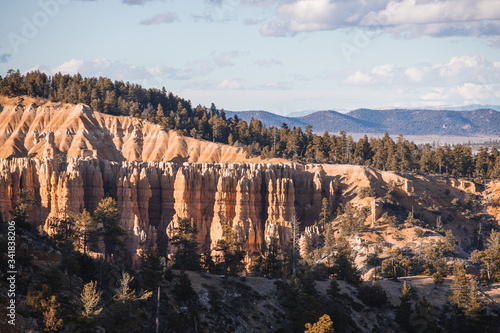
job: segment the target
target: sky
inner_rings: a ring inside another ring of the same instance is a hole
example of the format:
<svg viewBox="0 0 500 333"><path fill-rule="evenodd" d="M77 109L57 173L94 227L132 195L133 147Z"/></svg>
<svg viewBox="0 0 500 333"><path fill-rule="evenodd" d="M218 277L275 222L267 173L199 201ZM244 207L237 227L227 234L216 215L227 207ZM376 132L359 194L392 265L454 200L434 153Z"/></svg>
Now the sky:
<svg viewBox="0 0 500 333"><path fill-rule="evenodd" d="M191 101L193 106L214 104L227 110L264 110L284 115L302 110L330 110L345 111L361 108L390 108L448 107L475 104L500 105L500 0L76 0L0 0L0 75L5 76L9 69L18 69L22 72L40 70L52 75L58 72L87 76L103 76L151 87L163 88Z"/></svg>

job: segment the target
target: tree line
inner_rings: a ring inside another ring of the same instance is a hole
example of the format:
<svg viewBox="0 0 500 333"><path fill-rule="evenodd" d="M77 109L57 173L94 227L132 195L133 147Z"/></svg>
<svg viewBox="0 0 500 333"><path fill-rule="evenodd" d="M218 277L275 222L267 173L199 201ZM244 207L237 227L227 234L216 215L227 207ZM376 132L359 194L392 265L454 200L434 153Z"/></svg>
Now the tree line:
<svg viewBox="0 0 500 333"><path fill-rule="evenodd" d="M232 118L227 118L224 109L219 109L212 103L210 107L199 105L192 107L191 102L175 95L165 89L144 88L140 85L102 77L83 78L80 74L72 75L57 73L51 77L37 70L22 75L19 71L9 70L5 77L0 77L0 94L11 97L26 96L43 98L53 101L69 103L84 103L91 106L95 111L116 115L132 116L159 124L166 130L174 130L183 135L244 148L249 155L259 155L265 158L279 157L305 163L334 163L364 165L383 170L402 172L418 172L426 174L446 174L463 177L496 178L500 177L500 153L496 147L480 147L476 155L469 145L460 145L434 147L430 144L418 145L407 140L400 134L395 141L387 133L380 138L364 136L357 141L343 131L334 136L325 131L323 135L314 134L312 126L290 128L285 123L279 128L274 126L266 127L258 119L253 119L248 123L236 115Z"/></svg>

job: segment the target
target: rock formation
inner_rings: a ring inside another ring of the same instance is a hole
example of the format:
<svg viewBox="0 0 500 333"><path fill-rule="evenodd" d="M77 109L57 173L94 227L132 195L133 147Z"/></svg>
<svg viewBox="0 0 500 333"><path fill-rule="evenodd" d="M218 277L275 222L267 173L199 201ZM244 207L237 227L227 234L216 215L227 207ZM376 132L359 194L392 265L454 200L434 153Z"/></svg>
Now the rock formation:
<svg viewBox="0 0 500 333"><path fill-rule="evenodd" d="M371 187L379 199L385 196L391 184L395 198L407 211L414 210L431 222L435 217L427 207L448 207L452 197L463 198L466 192L476 193L476 186L471 182L441 177L403 176L366 167L346 165L303 165L275 160L271 163L232 163L237 161L262 162L260 158L248 159L239 148L197 140L161 130L159 126L133 118L109 116L94 112L89 106L44 102L38 107L28 99L22 107L0 98L3 109L0 115L0 212L3 220L9 218L22 190L27 189L34 193L37 204L29 212L31 222L46 229L48 220L80 213L85 209L92 213L102 198L110 196L117 200L128 255L135 259L144 249L154 245L158 233L172 236L178 219L189 218L196 224L200 246L214 248L218 240L224 237L224 227L229 226L235 233L246 251L257 251L264 242L276 237L282 246L286 246L292 236L291 219L297 216L307 237L301 241L303 246L319 232L311 227L318 220L323 198L327 199L333 213L339 205L355 200L354 205L371 208L375 198L359 198L360 188ZM382 215L383 204L373 206L372 224Z"/></svg>
<svg viewBox="0 0 500 333"><path fill-rule="evenodd" d="M0 96L0 158L26 157L66 159L66 157L96 158L119 162L124 161L147 161L204 162L209 163L226 162L261 162L262 158L258 157L248 159L242 149L226 145L204 141L178 135L175 131L165 131L158 125L132 117L114 116L94 112L92 108L83 104L76 105L57 103L26 97L20 106L16 100Z"/></svg>
<svg viewBox="0 0 500 333"><path fill-rule="evenodd" d="M182 218L192 219L197 227L199 244L209 247L215 245L217 240L223 237L223 228L227 223L234 230L247 251L256 251L266 238L277 236L284 245L290 237L290 220L294 215L309 216L303 223L312 223L317 217L321 208L321 192L328 193L330 183L317 181L319 173L309 171L301 165L287 164L223 164L110 162L106 160L70 158L67 162L48 159L13 158L8 160L0 160L0 213L6 218L10 216L10 211L16 204L21 189L27 188L32 190L38 202L30 215L34 224L42 226L47 218L80 213L85 209L92 213L102 198L109 195L116 199L121 218L120 223L126 234L125 241L129 254L134 255L145 243L154 244L155 232L167 232L172 235L176 221ZM301 184L297 189L293 184Z"/></svg>

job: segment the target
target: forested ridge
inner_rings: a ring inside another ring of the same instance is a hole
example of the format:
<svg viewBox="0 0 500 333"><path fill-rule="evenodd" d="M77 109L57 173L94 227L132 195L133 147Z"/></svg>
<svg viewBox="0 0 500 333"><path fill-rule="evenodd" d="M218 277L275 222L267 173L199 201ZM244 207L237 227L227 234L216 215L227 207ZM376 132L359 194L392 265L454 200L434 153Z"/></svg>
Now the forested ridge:
<svg viewBox="0 0 500 333"><path fill-rule="evenodd" d="M19 71L9 70L5 77L0 77L0 94L11 97L26 96L42 98L67 103L83 103L89 105L96 111L114 115L132 116L159 124L166 130L174 130L186 136L243 147L250 155L260 155L265 158L279 157L305 163L335 163L365 165L379 169L401 172L419 172L427 174L447 174L463 177L498 178L500 174L499 152L497 148L479 148L478 154L473 154L471 147L467 145L442 146L436 147L429 144L418 145L407 140L401 135L395 140L386 133L382 138L370 138L366 136L356 141L342 130L336 135L325 132L322 136L314 134L312 126L290 128L284 123L280 128L273 126L265 128L260 120L253 119L248 123L235 115L232 119L227 117L224 109L219 109L213 104L209 107L198 105L194 108L190 102L164 89L144 88L140 85L101 77L84 78L80 74L72 75L57 74L50 76L37 70L22 75Z"/></svg>

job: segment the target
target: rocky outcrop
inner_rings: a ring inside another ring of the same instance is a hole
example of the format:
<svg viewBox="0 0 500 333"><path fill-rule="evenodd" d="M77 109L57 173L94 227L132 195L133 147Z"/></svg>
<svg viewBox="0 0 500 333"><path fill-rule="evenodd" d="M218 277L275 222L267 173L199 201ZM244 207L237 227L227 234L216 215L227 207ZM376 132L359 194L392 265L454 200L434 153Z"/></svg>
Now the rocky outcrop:
<svg viewBox="0 0 500 333"><path fill-rule="evenodd" d="M10 216L10 211L17 203L17 198L22 188L30 189L35 195L37 204L30 215L33 223L43 226L47 219L79 214L85 209L93 213L102 197L111 196L116 199L121 218L121 225L125 232L125 242L129 255L134 256L143 248L154 244L157 232L166 233L172 236L178 219L191 218L198 228L198 240L202 246L214 247L218 239L222 238L225 224L230 226L244 245L245 250L256 251L267 238L277 237L283 245L290 239L290 219L297 214L305 225L313 223L320 211L323 193L329 198L331 180L327 181L323 172L292 164L231 164L165 163L110 162L106 160L70 158L67 162L50 159L13 158L8 160L0 160L0 213L6 218Z"/></svg>
<svg viewBox="0 0 500 333"><path fill-rule="evenodd" d="M242 163L222 164L156 162L111 162L107 160L70 158L67 162L56 159L46 159L13 158L0 160L0 212L3 219L11 218L10 212L17 203L19 195L24 188L33 192L37 203L29 212L30 219L36 226L45 225L48 219L65 217L78 214L85 209L92 213L102 198L110 196L116 199L121 218L121 225L125 232L124 239L129 257L135 258L145 249L155 244L158 233L173 236L177 221L183 218L191 219L197 228L199 245L208 248L214 248L218 240L224 237L224 227L228 226L234 231L246 251L257 251L263 243L276 237L282 246L286 246L292 236L292 218L297 217L303 230L317 222L324 197L328 200L333 211L341 200L358 200L354 203L371 207L374 198L359 199L356 195L361 181L370 186L387 187L389 182L396 180L403 183L404 179L384 173L370 180L362 177L367 171L365 167L351 166L326 166L271 163L246 164ZM414 178L414 193L426 192L425 186L438 186L425 179ZM381 205L375 205L375 221L383 211ZM403 192L397 194L404 204ZM407 200L410 208L415 203ZM406 198L415 198L410 193Z"/></svg>
<svg viewBox="0 0 500 333"><path fill-rule="evenodd" d="M239 239L244 245L244 249L251 252L259 250L259 245L263 243L262 206L262 175L258 172L253 172L238 180L237 186L236 205L234 211L234 217L232 227Z"/></svg>

